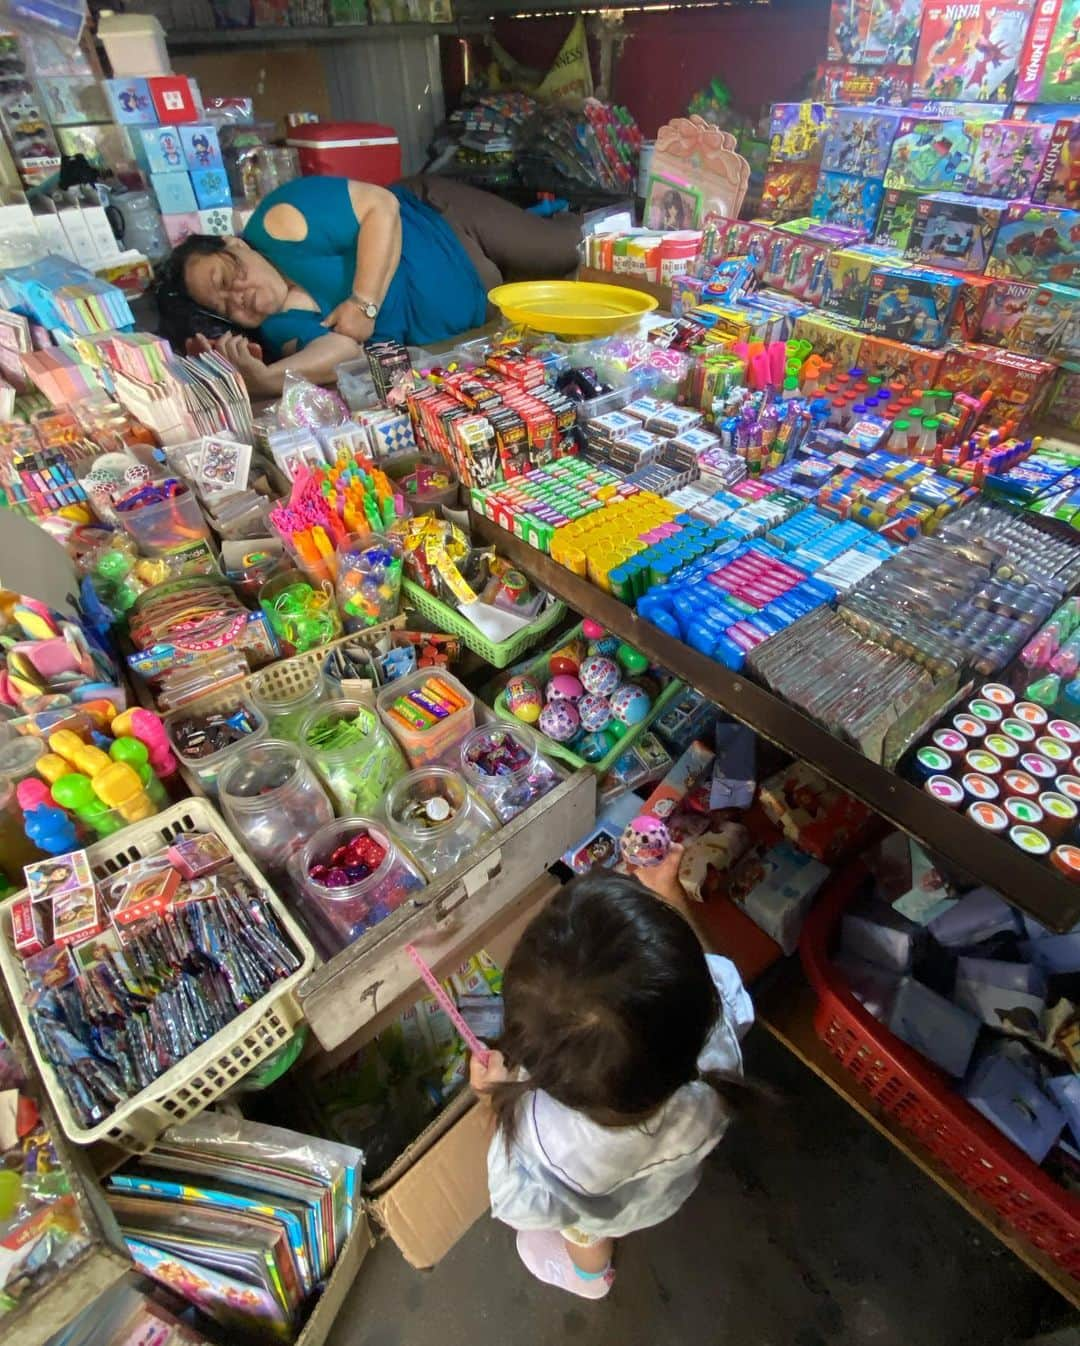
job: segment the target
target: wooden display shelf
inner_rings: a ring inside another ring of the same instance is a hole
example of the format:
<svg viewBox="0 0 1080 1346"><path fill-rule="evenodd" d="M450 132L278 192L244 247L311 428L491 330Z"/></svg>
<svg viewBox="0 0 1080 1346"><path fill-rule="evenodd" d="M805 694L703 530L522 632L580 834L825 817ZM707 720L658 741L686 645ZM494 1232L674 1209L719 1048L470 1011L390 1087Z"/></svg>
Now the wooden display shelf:
<svg viewBox="0 0 1080 1346"><path fill-rule="evenodd" d="M632 609L476 512L470 511L472 534L491 543L538 584L562 598L573 610L588 615L679 677L740 722L794 757L807 761L838 786L855 795L894 826L920 840L960 870L989 885L1050 928L1066 932L1080 920L1080 888L1043 863L1028 858L1007 841L983 832L895 773L874 762L792 706L743 675L734 672L640 618Z"/></svg>
<svg viewBox="0 0 1080 1346"><path fill-rule="evenodd" d="M1001 1220L995 1211L977 1195L961 1184L934 1156L883 1112L869 1093L846 1071L815 1033L813 1021L817 1001L795 958L778 967L763 983L753 988L757 1020L779 1041L996 1238L1075 1307L1080 1308L1080 1282Z"/></svg>

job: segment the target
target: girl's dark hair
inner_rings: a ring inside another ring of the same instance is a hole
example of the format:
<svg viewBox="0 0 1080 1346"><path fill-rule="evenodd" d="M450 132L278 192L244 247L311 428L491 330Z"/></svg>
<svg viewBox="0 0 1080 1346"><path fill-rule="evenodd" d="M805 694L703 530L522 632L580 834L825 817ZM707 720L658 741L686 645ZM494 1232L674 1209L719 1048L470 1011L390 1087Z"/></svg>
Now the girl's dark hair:
<svg viewBox="0 0 1080 1346"><path fill-rule="evenodd" d="M177 246L160 268L155 293L159 317L159 334L166 338L174 349L182 353L189 338L200 334L212 339L230 332L242 330L224 318L199 305L188 292L185 276L186 263L193 257L215 255L226 250L226 240L223 236L195 234L190 236Z"/></svg>
<svg viewBox="0 0 1080 1346"><path fill-rule="evenodd" d="M699 940L686 920L632 878L596 870L569 883L526 928L505 970L504 1031L498 1043L509 1069L523 1068L529 1078L496 1086L489 1097L508 1148L516 1130L518 1101L530 1090L541 1090L602 1126L628 1126L646 1120L682 1086L701 1077L734 1108L743 1085L738 1076L698 1071L697 1059L723 1010Z"/></svg>

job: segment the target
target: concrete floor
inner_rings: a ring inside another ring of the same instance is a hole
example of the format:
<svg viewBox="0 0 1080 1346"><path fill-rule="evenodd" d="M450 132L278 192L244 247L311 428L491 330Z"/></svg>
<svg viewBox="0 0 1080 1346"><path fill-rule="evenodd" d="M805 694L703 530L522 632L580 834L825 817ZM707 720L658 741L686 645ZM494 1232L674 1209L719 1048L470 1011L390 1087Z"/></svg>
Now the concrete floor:
<svg viewBox="0 0 1080 1346"><path fill-rule="evenodd" d="M371 1253L329 1340L329 1346L549 1346L564 1341L576 1346L834 1346L1011 1346L1056 1328L1073 1341L1077 1314L762 1029L754 1029L746 1044L747 1071L782 1088L787 1101L758 1124L738 1123L708 1161L700 1189L672 1221L625 1241L618 1256L616 1286L604 1303L584 1302L534 1281L517 1260L511 1232L485 1216L430 1273L413 1271L388 1241Z"/></svg>

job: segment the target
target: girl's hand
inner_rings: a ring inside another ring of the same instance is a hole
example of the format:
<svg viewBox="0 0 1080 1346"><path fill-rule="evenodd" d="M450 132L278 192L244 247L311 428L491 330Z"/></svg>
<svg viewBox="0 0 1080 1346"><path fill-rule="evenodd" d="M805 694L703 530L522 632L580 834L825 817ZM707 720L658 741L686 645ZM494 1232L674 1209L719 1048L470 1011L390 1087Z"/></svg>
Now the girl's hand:
<svg viewBox="0 0 1080 1346"><path fill-rule="evenodd" d="M630 872L659 898L669 904L674 905L681 911L685 910L686 900L678 875L678 871L684 849L682 843L673 843L668 853L660 864L648 867L634 867Z"/></svg>
<svg viewBox="0 0 1080 1346"><path fill-rule="evenodd" d="M493 1050L489 1054L487 1065L482 1064L477 1056L470 1057L470 1085L474 1091L482 1096L490 1091L494 1086L509 1081L511 1077L501 1053Z"/></svg>
<svg viewBox="0 0 1080 1346"><path fill-rule="evenodd" d="M374 328L374 321L365 315L354 299L349 298L335 308L322 323L324 327L341 335L347 336L362 344L372 336Z"/></svg>

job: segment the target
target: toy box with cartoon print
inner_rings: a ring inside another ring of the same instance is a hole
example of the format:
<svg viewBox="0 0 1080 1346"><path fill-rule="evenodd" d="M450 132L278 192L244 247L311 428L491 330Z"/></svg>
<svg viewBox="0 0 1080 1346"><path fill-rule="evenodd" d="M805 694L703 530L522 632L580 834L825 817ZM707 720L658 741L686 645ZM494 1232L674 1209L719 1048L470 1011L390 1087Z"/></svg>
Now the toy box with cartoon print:
<svg viewBox="0 0 1080 1346"><path fill-rule="evenodd" d="M1015 96L1018 102L1058 104L1080 102L1080 0L1037 0L1021 61Z"/></svg>
<svg viewBox="0 0 1080 1346"><path fill-rule="evenodd" d="M913 82L913 96L918 99L953 100L986 103L1007 103L1013 96L1022 49L1034 5L1034 0L930 0L922 9L920 37Z"/></svg>
<svg viewBox="0 0 1080 1346"><path fill-rule="evenodd" d="M988 404L983 414L984 423L997 426L1003 431L1015 432L1037 416L1046 397L1056 368L1053 363L994 347L971 343L950 349L945 359L944 376L946 385L955 391L980 399L989 394Z"/></svg>
<svg viewBox="0 0 1080 1346"><path fill-rule="evenodd" d="M814 354L831 363L838 370L847 370L860 364L860 352L865 339L853 321L836 314L820 312L809 312L799 317L794 324L793 336L811 343Z"/></svg>
<svg viewBox="0 0 1080 1346"><path fill-rule="evenodd" d="M911 68L894 65L874 67L840 63L819 63L812 92L814 96L829 104L846 105L875 105L905 108L911 99ZM916 39L918 10L916 5Z"/></svg>
<svg viewBox="0 0 1080 1346"><path fill-rule="evenodd" d="M1080 369L1061 369L1054 382L1047 405L1046 412L1047 419L1074 429L1080 429Z"/></svg>
<svg viewBox="0 0 1080 1346"><path fill-rule="evenodd" d="M913 388L940 387L945 351L926 349L884 337L867 335L864 339L860 350L858 363L867 373L879 376L887 383L898 379Z"/></svg>
<svg viewBox="0 0 1080 1346"><path fill-rule="evenodd" d="M965 181L970 171L975 146L981 129L978 124L955 118L911 115L900 118L884 180L886 188L924 193L950 190L960 181Z"/></svg>
<svg viewBox="0 0 1080 1346"><path fill-rule="evenodd" d="M945 344L957 301L959 284L954 278L920 272L916 269L896 266L878 266L871 274L862 325L868 333L911 344L935 348Z"/></svg>
<svg viewBox="0 0 1080 1346"><path fill-rule="evenodd" d="M979 341L1006 349L1022 350L1025 342L1024 324L1029 307L1038 287L1028 282L993 279L977 337Z"/></svg>
<svg viewBox="0 0 1080 1346"><path fill-rule="evenodd" d="M899 111L877 107L837 107L832 109L823 150L821 167L824 171L847 173L880 180L884 177L892 144L900 118Z"/></svg>
<svg viewBox="0 0 1080 1346"><path fill-rule="evenodd" d="M799 218L811 209L816 194L819 172L817 164L780 162L767 165L762 189L760 213L763 218L776 221Z"/></svg>
<svg viewBox="0 0 1080 1346"><path fill-rule="evenodd" d="M953 273L960 284L957 294L957 301L948 335L948 340L962 343L977 340L983 313L994 281L984 275L965 273ZM919 268L928 270L932 268Z"/></svg>
<svg viewBox="0 0 1080 1346"><path fill-rule="evenodd" d="M778 231L773 231L761 279L763 283L781 290L787 294L814 303L820 302L826 286L826 266L830 250L822 244Z"/></svg>
<svg viewBox="0 0 1080 1346"><path fill-rule="evenodd" d="M1071 118L1058 121L1053 127L1046 153L1031 197L1034 201L1058 207L1068 207L1080 201L1080 119Z"/></svg>
<svg viewBox="0 0 1080 1346"><path fill-rule="evenodd" d="M908 258L947 270L981 273L985 270L999 225L1005 214L1005 204L991 198L942 191L922 197L917 204L915 216L905 254Z"/></svg>
<svg viewBox="0 0 1080 1346"><path fill-rule="evenodd" d="M824 222L858 230L864 239L872 234L876 226L883 194L882 183L848 174L823 172L819 176L817 191L813 203L813 215Z"/></svg>
<svg viewBox="0 0 1080 1346"><path fill-rule="evenodd" d="M838 249L829 254L825 266L826 278L821 308L858 320L863 316L870 278L874 267L898 259L894 250L868 244L849 248Z"/></svg>
<svg viewBox="0 0 1080 1346"><path fill-rule="evenodd" d="M987 268L988 275L1041 282L1049 282L1080 286L1080 210L1068 210L1026 201L1010 203L999 229Z"/></svg>
<svg viewBox="0 0 1080 1346"><path fill-rule="evenodd" d="M985 122L981 128L966 186L968 193L1006 200L1012 200L1027 195L1044 162L1052 135L1052 128L1044 123L1008 120Z"/></svg>
<svg viewBox="0 0 1080 1346"><path fill-rule="evenodd" d="M823 104L808 101L797 103L778 103L772 105L770 121L769 146L769 161L788 163L820 163L829 112Z"/></svg>
<svg viewBox="0 0 1080 1346"><path fill-rule="evenodd" d="M876 230L873 239L875 244L894 248L903 251L909 242L917 205L921 198L918 192L895 189L885 189Z"/></svg>
<svg viewBox="0 0 1080 1346"><path fill-rule="evenodd" d="M829 62L847 62L862 66L876 66L884 64L905 67L914 63L918 40L921 5L918 0L831 0L827 55Z"/></svg>
<svg viewBox="0 0 1080 1346"><path fill-rule="evenodd" d="M1057 284L1039 285L1031 298L1019 330L1021 341L1015 348L1023 353L1058 363L1080 361L1080 290Z"/></svg>

